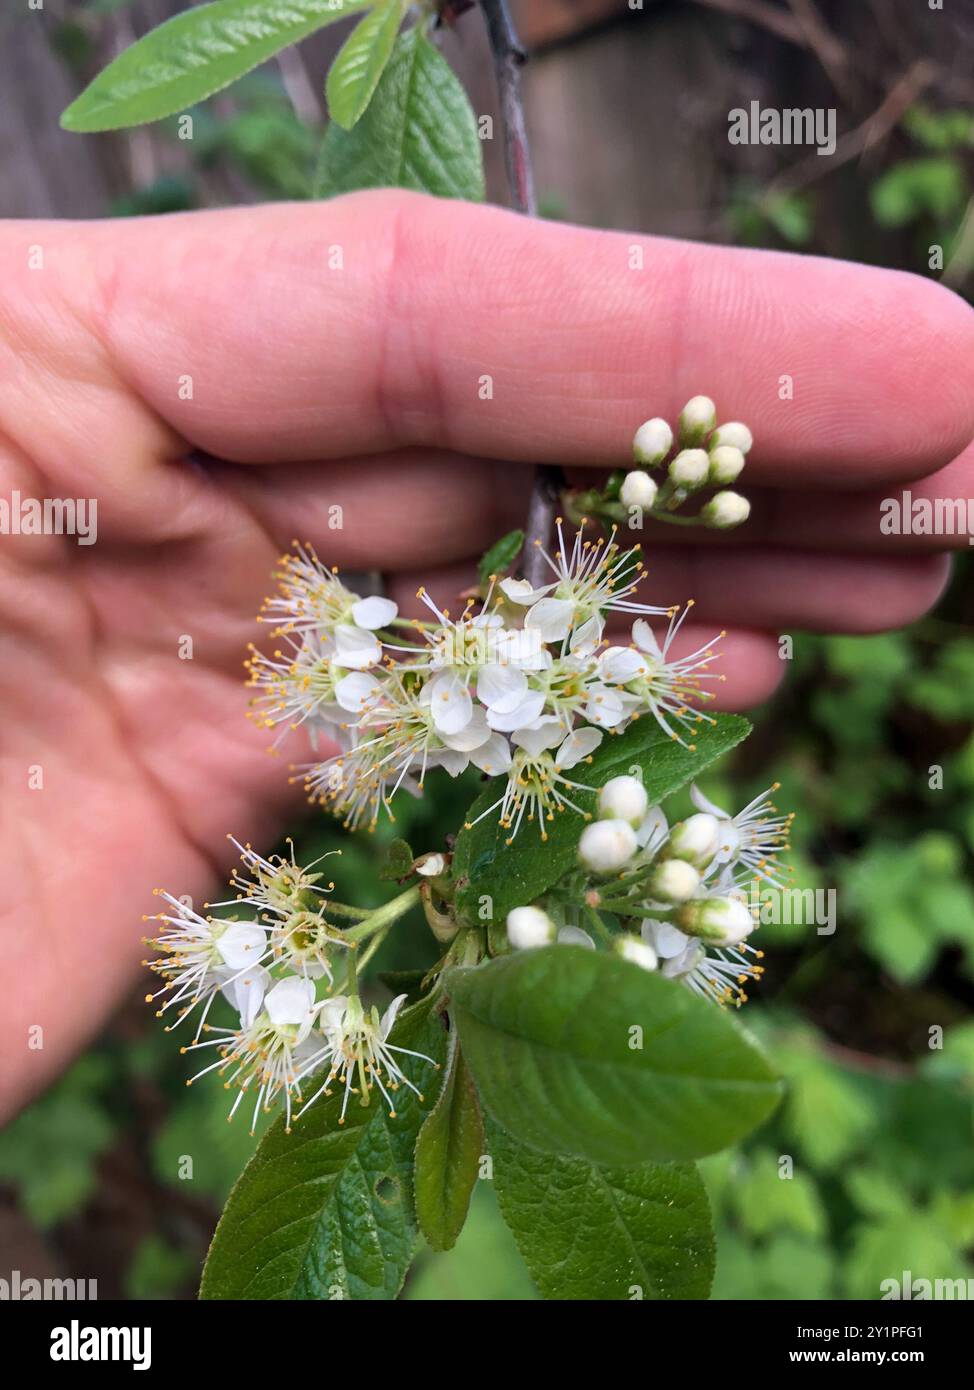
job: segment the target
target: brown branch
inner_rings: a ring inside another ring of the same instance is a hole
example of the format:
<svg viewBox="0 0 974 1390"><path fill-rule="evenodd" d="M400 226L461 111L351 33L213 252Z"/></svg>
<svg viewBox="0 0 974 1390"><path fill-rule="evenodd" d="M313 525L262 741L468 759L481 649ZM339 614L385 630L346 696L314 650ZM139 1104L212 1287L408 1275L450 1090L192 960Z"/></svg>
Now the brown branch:
<svg viewBox="0 0 974 1390"><path fill-rule="evenodd" d="M532 167L530 159L521 94L521 68L526 59L513 25L506 0L481 0L492 55L504 130L505 157L509 187L514 208L528 215L536 215L537 209Z"/></svg>

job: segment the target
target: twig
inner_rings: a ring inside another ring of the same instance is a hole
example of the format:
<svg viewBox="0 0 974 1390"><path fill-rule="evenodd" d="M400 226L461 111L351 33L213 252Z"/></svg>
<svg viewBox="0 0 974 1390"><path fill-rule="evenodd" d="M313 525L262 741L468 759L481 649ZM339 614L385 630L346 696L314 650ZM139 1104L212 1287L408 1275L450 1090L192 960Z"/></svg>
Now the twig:
<svg viewBox="0 0 974 1390"><path fill-rule="evenodd" d="M277 64L285 91L294 112L299 121L313 128L319 127L323 120L322 108L315 88L309 76L301 53L297 47L292 46L282 50L277 57Z"/></svg>
<svg viewBox="0 0 974 1390"><path fill-rule="evenodd" d="M525 540L522 555L522 566L525 577L535 589L550 579L543 551L546 547L552 531L554 520L560 504L563 479L562 468L555 466L544 465L536 467L525 529Z"/></svg>
<svg viewBox="0 0 974 1390"><path fill-rule="evenodd" d="M521 47L505 0L481 0L492 55L504 130L506 168L512 201L517 211L536 216L537 210L533 176L528 146L521 92L520 70L527 57Z"/></svg>

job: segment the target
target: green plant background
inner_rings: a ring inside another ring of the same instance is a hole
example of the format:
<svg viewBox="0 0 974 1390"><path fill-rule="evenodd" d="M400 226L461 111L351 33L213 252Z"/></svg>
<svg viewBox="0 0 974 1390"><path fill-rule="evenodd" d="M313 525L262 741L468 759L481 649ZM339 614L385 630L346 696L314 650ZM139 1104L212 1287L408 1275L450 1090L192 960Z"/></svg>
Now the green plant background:
<svg viewBox="0 0 974 1390"><path fill-rule="evenodd" d="M777 778L780 805L800 811L794 832L796 887L837 890L838 922L834 937L793 925L764 928L767 976L747 1009L747 1023L768 1042L788 1082L788 1098L776 1118L746 1144L701 1164L718 1220L717 1298L876 1298L881 1280L909 1270L928 1278L974 1276L974 1021L974 894L970 885L974 846L974 588L969 564L961 564L938 614L892 636L830 638L795 633L787 683L774 702L756 714L756 733L703 786L720 804L738 805ZM0 1134L0 1193L4 1200L5 1262L24 1271L98 1278L102 1297L192 1297L215 1216L254 1144L243 1123L226 1124L226 1095L219 1086L185 1088L189 1065L143 1004L135 999L54 1088ZM830 219L828 249L863 255L863 217L873 230L873 259L896 262L906 247L941 240L949 255L971 195L972 120L960 114L915 107L906 114L896 152L864 176L846 228ZM208 200L208 171L234 171L257 197L305 197L316 146L274 76L265 71L238 84L232 104L211 103L199 111L191 161L120 198L106 211L119 216L194 207ZM497 1209L489 1182L481 1182L457 1247L445 1254L422 1251L403 1291L407 1299L532 1299L536 1294ZM440 846L478 789L476 778L454 782L432 779L426 802L403 804L398 823L372 837L349 835L320 818L295 830L302 856L342 849L330 867L343 899L368 906L390 895L375 873L383 843L404 834L418 850ZM820 231L813 194L766 198L762 189L741 185L724 212L741 243L818 249ZM58 36L67 69L82 73L100 25L125 1L71 6ZM410 922L382 948L375 970L413 967L430 941L420 922ZM558 189L543 189L549 214L558 207ZM943 767L943 788L930 787L933 766ZM943 1047L931 1047L931 1027L943 1029ZM791 1161L794 1177L780 1180L781 1162Z"/></svg>

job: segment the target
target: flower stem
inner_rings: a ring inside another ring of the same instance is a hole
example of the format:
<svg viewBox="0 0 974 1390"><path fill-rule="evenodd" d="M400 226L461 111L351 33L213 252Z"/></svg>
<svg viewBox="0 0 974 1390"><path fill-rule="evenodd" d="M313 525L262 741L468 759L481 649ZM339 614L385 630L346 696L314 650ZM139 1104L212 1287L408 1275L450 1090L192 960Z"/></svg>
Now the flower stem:
<svg viewBox="0 0 974 1390"><path fill-rule="evenodd" d="M420 889L418 885L412 885L399 895L380 907L370 912L365 919L348 930L344 935L347 941L356 943L369 938L386 926L390 925L420 901Z"/></svg>

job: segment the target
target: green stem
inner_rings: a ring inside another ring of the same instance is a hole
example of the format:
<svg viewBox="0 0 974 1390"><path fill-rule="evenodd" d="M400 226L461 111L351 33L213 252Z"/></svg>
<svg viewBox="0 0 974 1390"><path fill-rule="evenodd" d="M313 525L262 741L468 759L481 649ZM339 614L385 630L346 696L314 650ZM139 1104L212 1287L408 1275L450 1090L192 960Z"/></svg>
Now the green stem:
<svg viewBox="0 0 974 1390"><path fill-rule="evenodd" d="M360 922L371 916L373 910L354 907L329 899L325 905L326 915L331 914L335 916L348 918Z"/></svg>
<svg viewBox="0 0 974 1390"><path fill-rule="evenodd" d="M345 940L352 942L358 942L367 939L386 926L390 925L420 901L420 890L418 885L412 885L401 894L382 906L370 912L365 919L345 933Z"/></svg>

